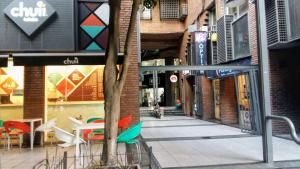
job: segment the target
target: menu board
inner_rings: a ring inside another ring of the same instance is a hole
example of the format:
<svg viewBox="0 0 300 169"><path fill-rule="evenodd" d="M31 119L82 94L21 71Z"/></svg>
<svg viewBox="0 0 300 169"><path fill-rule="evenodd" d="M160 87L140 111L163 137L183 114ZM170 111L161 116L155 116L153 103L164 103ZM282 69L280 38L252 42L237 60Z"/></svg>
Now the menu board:
<svg viewBox="0 0 300 169"><path fill-rule="evenodd" d="M74 69L74 67L66 67L62 70L56 69L51 69L54 71L49 74L48 79L51 84L49 85L48 90L48 101L62 101L66 102L71 101L104 101L103 86L103 71L104 67L102 66L87 66L81 66L81 67Z"/></svg>

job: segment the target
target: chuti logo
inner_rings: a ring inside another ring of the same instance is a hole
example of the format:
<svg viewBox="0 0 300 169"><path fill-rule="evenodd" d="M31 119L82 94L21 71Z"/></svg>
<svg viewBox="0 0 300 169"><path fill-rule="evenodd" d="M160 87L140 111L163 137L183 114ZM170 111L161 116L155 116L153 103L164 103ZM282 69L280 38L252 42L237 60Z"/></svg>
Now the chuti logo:
<svg viewBox="0 0 300 169"><path fill-rule="evenodd" d="M12 8L10 12L13 17L19 17L23 18L23 21L26 22L38 22L40 17L45 17L49 16L47 14L46 5L44 2L40 1L39 0L36 4L36 7L26 7L24 6L24 2L19 2L19 6L17 7Z"/></svg>

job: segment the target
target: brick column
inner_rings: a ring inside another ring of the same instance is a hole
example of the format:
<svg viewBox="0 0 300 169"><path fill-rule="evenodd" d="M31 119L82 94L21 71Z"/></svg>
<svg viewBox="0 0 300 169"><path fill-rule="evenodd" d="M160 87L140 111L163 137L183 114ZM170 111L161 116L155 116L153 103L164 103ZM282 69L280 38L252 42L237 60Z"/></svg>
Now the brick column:
<svg viewBox="0 0 300 169"><path fill-rule="evenodd" d="M134 124L140 121L139 106L139 86L138 73L137 42L137 35L136 30L135 32L131 38L133 38L133 45L129 48L133 48L133 52L131 56L130 57L130 64L124 87L121 96L121 115L120 113L121 118L126 116L130 114L133 114L133 120L132 124ZM120 44L122 49L124 46L128 28L130 18L129 16L131 12L131 4L132 4L131 0L123 0L121 5L120 24Z"/></svg>
<svg viewBox="0 0 300 169"><path fill-rule="evenodd" d="M28 118L43 118L44 120L45 110L45 67L25 67L24 72L24 112L23 116L25 119Z"/></svg>
<svg viewBox="0 0 300 169"><path fill-rule="evenodd" d="M204 76L201 77L201 83L200 81L202 88L202 106L203 120L206 120L214 118L213 101L213 94L212 85L212 81L208 79Z"/></svg>
<svg viewBox="0 0 300 169"><path fill-rule="evenodd" d="M235 91L235 87L234 78L232 77L227 77L229 78L222 79L220 82L220 102L221 118L221 122L225 124L234 124L238 123L238 118L237 103Z"/></svg>

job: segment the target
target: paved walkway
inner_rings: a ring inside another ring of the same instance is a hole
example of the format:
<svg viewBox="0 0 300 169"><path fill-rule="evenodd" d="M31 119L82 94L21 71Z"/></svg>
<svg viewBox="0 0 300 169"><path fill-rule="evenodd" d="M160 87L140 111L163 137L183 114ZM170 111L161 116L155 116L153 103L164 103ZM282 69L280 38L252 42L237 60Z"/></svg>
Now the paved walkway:
<svg viewBox="0 0 300 169"><path fill-rule="evenodd" d="M81 164L79 159L75 160L74 155L75 157L75 147L73 146L69 148L60 148L56 149L56 146L52 146L44 147L36 147L32 150L28 148L21 148L15 147L8 151L9 150L0 149L0 169L32 169L34 165L45 159L46 159L46 152L48 151L50 165L54 165L53 161L57 161L62 158L64 150L68 152L68 164L67 164L69 169L82 169L84 164L85 168L91 160L89 155L84 158L84 160L81 158L83 162ZM102 152L102 144L94 144L92 148L92 152L95 160L99 160L100 158L99 154ZM123 155L118 156L120 164L123 164L125 157L124 158L125 150L125 144L121 143L122 144L118 144L118 152ZM56 157L56 159L53 158Z"/></svg>
<svg viewBox="0 0 300 169"><path fill-rule="evenodd" d="M258 163L263 161L262 150L262 140L261 136L255 136L241 132L240 129L187 117L178 116L174 117L170 116L161 119L157 119L150 117L143 117L142 119L144 122L142 132L142 136L145 140L147 145L152 147L155 156L163 168L175 168L204 167L237 164ZM274 137L274 161L296 160L300 160L300 146L289 140Z"/></svg>

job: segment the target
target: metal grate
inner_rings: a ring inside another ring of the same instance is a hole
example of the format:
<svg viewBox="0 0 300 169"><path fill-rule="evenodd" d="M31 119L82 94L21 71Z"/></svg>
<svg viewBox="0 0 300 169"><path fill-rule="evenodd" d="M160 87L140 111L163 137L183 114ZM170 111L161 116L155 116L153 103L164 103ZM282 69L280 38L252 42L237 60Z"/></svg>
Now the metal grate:
<svg viewBox="0 0 300 169"><path fill-rule="evenodd" d="M225 20L226 26L225 24L226 44L226 54L227 56L226 61L231 60L233 59L233 55L232 48L233 48L232 43L232 38L231 23L233 20L233 16L229 15L227 15L225 16Z"/></svg>
<svg viewBox="0 0 300 169"><path fill-rule="evenodd" d="M299 24L300 18L300 10L299 12L300 1L298 0L290 0L288 1L289 7L288 5L290 28L290 36L291 40L297 39L300 38L300 22Z"/></svg>
<svg viewBox="0 0 300 169"><path fill-rule="evenodd" d="M266 20L267 25L268 45L271 46L278 43L286 43L288 40L287 24L286 8L286 4L285 0L273 0L271 1L266 1L266 16L267 22Z"/></svg>
<svg viewBox="0 0 300 169"><path fill-rule="evenodd" d="M217 32L218 36L217 47L217 58L216 60L217 64L223 62L227 61L226 60L226 49L225 38L226 40L225 31L225 22L224 18L225 16L221 17L217 22Z"/></svg>
<svg viewBox="0 0 300 169"><path fill-rule="evenodd" d="M231 27L231 23L233 20L233 16L231 15L226 15L222 17L217 21L217 32L218 36L217 49L217 64L224 62L225 62L232 59L232 42Z"/></svg>
<svg viewBox="0 0 300 169"><path fill-rule="evenodd" d="M285 1L286 0L277 0L277 7L278 19L279 35L280 42L285 42L289 39L286 38L288 37L287 32L287 28L286 15L286 11L285 6L286 8Z"/></svg>
<svg viewBox="0 0 300 169"><path fill-rule="evenodd" d="M276 14L275 1L273 0L269 1L267 0L265 6L266 4L266 18L267 28L268 44L270 45L275 43L278 42L278 32Z"/></svg>
<svg viewBox="0 0 300 169"><path fill-rule="evenodd" d="M179 19L179 0L160 0L160 11L161 19Z"/></svg>
<svg viewBox="0 0 300 169"><path fill-rule="evenodd" d="M216 42L212 42L212 62L213 64L217 64L217 55L218 57L217 52L217 43Z"/></svg>

